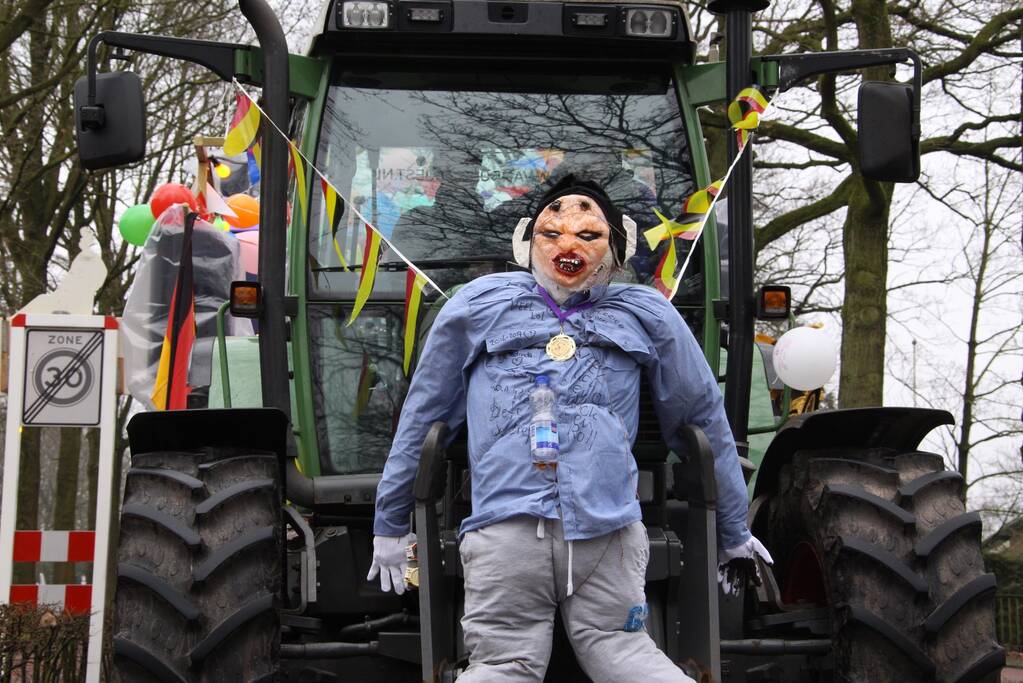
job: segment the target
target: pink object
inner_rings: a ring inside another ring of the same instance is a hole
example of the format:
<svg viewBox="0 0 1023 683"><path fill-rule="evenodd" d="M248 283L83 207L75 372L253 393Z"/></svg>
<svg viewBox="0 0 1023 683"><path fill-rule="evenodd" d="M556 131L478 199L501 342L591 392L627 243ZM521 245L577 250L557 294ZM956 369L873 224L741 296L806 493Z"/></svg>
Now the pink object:
<svg viewBox="0 0 1023 683"><path fill-rule="evenodd" d="M247 231L236 233L236 237L240 244L240 261L246 273L254 274L258 274L259 230L247 230Z"/></svg>

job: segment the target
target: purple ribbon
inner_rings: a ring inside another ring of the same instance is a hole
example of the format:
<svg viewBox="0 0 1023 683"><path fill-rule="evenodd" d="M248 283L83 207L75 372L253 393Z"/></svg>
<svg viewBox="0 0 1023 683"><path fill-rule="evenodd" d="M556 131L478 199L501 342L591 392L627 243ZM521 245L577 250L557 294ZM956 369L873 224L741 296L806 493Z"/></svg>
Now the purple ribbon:
<svg viewBox="0 0 1023 683"><path fill-rule="evenodd" d="M537 289L541 296L545 301L551 310L558 319L562 326L570 316L575 313L589 308L593 306L593 302L588 300L565 311L563 311L542 286L537 285Z"/></svg>

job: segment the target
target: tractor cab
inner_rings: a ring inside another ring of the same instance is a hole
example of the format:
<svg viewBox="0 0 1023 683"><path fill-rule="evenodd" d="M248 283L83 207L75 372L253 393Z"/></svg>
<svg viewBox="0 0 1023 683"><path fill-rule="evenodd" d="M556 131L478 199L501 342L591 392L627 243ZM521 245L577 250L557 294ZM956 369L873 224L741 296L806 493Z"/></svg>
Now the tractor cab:
<svg viewBox="0 0 1023 683"><path fill-rule="evenodd" d="M696 188L696 177L675 84L668 64L641 74L623 65L510 62L502 66L441 60L379 66L338 60L323 99L319 131L304 129L304 135L316 136L316 164L359 212L347 210L333 227L322 194L313 192L304 247L307 257L292 260L305 268L306 339L295 340L308 345L315 446L322 475L381 472L409 379L403 368L407 259L416 264L441 290L448 291L481 275L518 269L511 254L511 234L520 217L530 216L540 195L563 175L573 173L598 180L642 231L659 223L653 211L680 212L682 199ZM367 235L363 216L386 238L370 300L349 326L351 306L359 286ZM650 285L667 242L653 251L643 239L617 280ZM701 258L694 258L677 302L691 309L691 325L698 327L702 318ZM435 289L425 290L424 323L445 300ZM692 242L678 241L683 258Z"/></svg>

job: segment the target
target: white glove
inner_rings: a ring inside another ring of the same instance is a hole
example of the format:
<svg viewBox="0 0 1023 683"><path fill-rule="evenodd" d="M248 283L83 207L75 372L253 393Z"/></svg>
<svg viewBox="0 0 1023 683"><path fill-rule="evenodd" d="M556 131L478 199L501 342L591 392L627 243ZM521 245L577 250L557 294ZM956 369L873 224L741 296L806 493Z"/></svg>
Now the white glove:
<svg viewBox="0 0 1023 683"><path fill-rule="evenodd" d="M392 584L396 594L400 595L404 593L405 587L404 575L408 562L406 554L406 548L417 540L415 534L409 533L402 537L375 536L373 540L374 551L371 566L366 580L373 580L379 573L381 590L388 593L392 588Z"/></svg>
<svg viewBox="0 0 1023 683"><path fill-rule="evenodd" d="M728 549L718 549L718 579L723 591L727 595L737 594L748 578L758 587L763 582L756 556L769 565L773 565L773 559L768 551L758 539L752 536L744 544Z"/></svg>

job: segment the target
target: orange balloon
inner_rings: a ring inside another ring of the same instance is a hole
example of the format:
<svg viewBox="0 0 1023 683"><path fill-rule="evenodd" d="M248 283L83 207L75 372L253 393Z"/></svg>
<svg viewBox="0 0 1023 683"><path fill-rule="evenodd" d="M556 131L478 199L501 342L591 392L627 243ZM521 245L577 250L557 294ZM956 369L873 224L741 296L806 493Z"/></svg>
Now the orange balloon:
<svg viewBox="0 0 1023 683"><path fill-rule="evenodd" d="M187 204L192 212L197 210L198 204L190 189L183 185L176 183L168 183L156 188L150 198L149 205L154 218L158 218L169 207L176 204Z"/></svg>
<svg viewBox="0 0 1023 683"><path fill-rule="evenodd" d="M259 222L259 201L251 196L239 193L231 196L226 199L226 203L235 213L237 217L224 216L225 220L233 227L242 229L255 227Z"/></svg>

